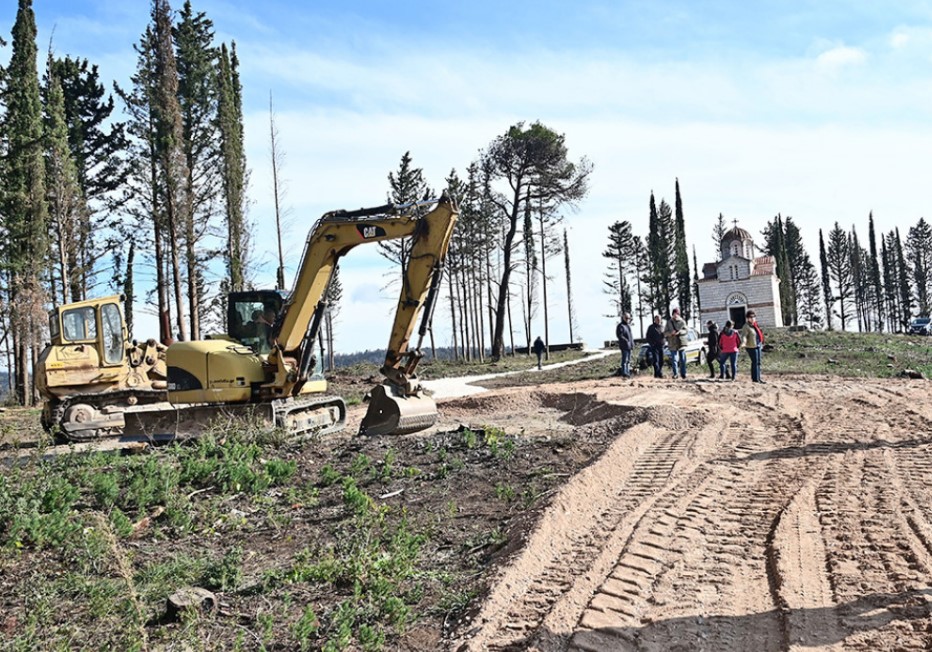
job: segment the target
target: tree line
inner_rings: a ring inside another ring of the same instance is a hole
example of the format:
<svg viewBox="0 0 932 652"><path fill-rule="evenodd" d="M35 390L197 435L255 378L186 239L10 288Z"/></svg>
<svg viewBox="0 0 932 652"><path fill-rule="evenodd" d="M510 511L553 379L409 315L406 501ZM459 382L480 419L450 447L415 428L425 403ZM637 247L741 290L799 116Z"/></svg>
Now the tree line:
<svg viewBox="0 0 932 652"><path fill-rule="evenodd" d="M0 71L0 227L5 237L0 252L0 341L6 350L15 398L26 405L33 401L32 373L47 331L48 307L113 292L125 294L126 322L132 334L134 301L151 307L158 315L161 341L200 339L208 328L222 327L226 293L254 287L252 225L247 216L248 168L244 150L243 98L236 44L216 42L212 21L187 1L176 15L166 0L152 0L149 21L135 46L136 68L128 82L106 90L96 66L86 59L57 55L51 44L41 77L32 0L19 0L8 66ZM541 308L547 313L548 264L562 252L569 286L569 247L561 210L585 197L591 163L569 161L564 136L541 124L518 123L490 143L460 177L453 169L445 182L461 207L461 223L452 241L445 285L456 355L465 358L501 357L515 345L514 332L529 346L532 321ZM431 193L407 152L397 172L389 173L389 201L407 203ZM327 296L331 308L324 322L322 346L333 361L333 337L342 289L336 274ZM407 242L384 245L382 254L400 266L407 263ZM273 171L277 178L280 163L272 121ZM283 287L283 256L280 246L276 285ZM276 224L280 225L279 188L275 182ZM570 301L567 317L572 332L575 318ZM212 263L223 260L220 274ZM154 283L144 273L154 270Z"/></svg>
<svg viewBox="0 0 932 652"><path fill-rule="evenodd" d="M101 81L97 66L85 59L57 55L50 45L43 76L39 76L35 17L30 0L20 0L11 38L11 58L0 79L0 221L5 243L0 250L0 325L18 401L32 402L31 373L47 330L46 313L50 304L80 301L109 288L126 295L127 322L131 333L140 261L155 270L156 282L151 295L140 297L158 311L162 340L198 338L206 325L223 313L218 300L228 290L245 289L249 269L250 231L245 209L248 177L243 145L242 96L235 44L215 43L212 22L187 1L176 17L165 0L152 0L150 21L136 46L136 70L126 87L117 83L109 94ZM221 257L226 267L221 291L211 290L210 260ZM116 110L115 95L122 103L122 121Z"/></svg>
<svg viewBox="0 0 932 652"><path fill-rule="evenodd" d="M932 310L932 227L921 217L902 239L898 228L876 235L873 212L869 213L867 243L865 247L854 226L845 231L837 221L826 236L819 229L819 268L812 262L793 217L778 214L762 229L763 243L760 253L773 258L779 289L783 323L788 326L804 325L810 328L897 332L905 330L916 315L929 315ZM662 198L658 208L652 191L649 202L648 236L634 235L630 221L622 220L608 226L608 244L602 255L607 259L602 290L610 296L611 317L616 318L626 312L640 317L642 336L644 317L656 313L666 315L677 305L687 320L700 309L698 290L699 268L693 248L693 268L690 276L679 180L675 184L675 212ZM712 228L712 240L717 254L727 231L724 215L720 213Z"/></svg>

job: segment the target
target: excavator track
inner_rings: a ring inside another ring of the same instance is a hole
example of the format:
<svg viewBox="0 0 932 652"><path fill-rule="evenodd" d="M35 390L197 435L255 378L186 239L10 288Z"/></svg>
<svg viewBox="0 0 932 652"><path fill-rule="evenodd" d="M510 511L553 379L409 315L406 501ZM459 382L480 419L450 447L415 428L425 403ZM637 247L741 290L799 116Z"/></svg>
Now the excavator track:
<svg viewBox="0 0 932 652"><path fill-rule="evenodd" d="M55 402L50 409L50 416L43 418L43 426L54 435L59 442L82 442L122 436L126 428L127 417L131 420L146 412L172 409L168 402L167 391L163 389L125 389L91 394L78 394Z"/></svg>
<svg viewBox="0 0 932 652"><path fill-rule="evenodd" d="M323 435L342 430L346 421L346 405L342 398L335 396L314 396L278 399L267 403L172 406L167 400L167 393L162 390L122 390L91 395L77 395L60 402L53 409L49 428L62 442L83 442L110 439L129 441L169 441L200 436L213 423L238 420L260 423L263 428L279 428L298 438L314 435Z"/></svg>

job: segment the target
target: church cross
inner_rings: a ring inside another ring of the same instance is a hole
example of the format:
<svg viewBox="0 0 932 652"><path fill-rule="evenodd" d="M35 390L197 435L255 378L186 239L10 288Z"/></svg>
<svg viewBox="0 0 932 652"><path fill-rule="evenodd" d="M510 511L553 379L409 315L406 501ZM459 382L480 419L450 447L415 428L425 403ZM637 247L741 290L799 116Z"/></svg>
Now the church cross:
<svg viewBox="0 0 932 652"><path fill-rule="evenodd" d="M733 224L736 229L737 227L737 222L738 222L736 218L734 219L733 220Z"/></svg>

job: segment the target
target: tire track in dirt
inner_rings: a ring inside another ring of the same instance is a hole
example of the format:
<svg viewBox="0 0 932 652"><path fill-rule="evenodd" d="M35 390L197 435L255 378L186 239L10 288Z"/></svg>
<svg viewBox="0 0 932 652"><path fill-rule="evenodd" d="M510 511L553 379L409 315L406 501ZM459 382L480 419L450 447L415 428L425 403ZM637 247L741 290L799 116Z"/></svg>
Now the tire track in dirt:
<svg viewBox="0 0 932 652"><path fill-rule="evenodd" d="M926 387L859 381L805 382L794 380L758 387L711 384L663 388L657 402L677 403L682 422L654 418L620 434L609 453L566 486L565 500L548 508L575 517L552 520L531 537L519 560L503 573L470 637L461 641L463 650L617 650L622 651L749 650L760 651L932 649L932 441ZM650 391L637 391L631 401L652 411ZM701 410L682 395L702 400Z"/></svg>
<svg viewBox="0 0 932 652"><path fill-rule="evenodd" d="M679 488L657 503L642 520L611 573L587 607L568 646L572 650L608 650L737 649L783 650L786 626L776 605L777 597L768 557L774 522L793 494L793 479L787 475L787 462L765 457L772 445L799 441L798 426L789 427L773 422L768 415L779 396L772 395L757 402L755 412L741 411L726 430L726 440ZM636 562L642 550L653 545L666 552L652 568ZM656 542L676 542L675 548Z"/></svg>
<svg viewBox="0 0 932 652"><path fill-rule="evenodd" d="M837 443L827 472L815 491L815 504L830 555L826 563L835 596L836 615L846 634L843 640L844 650L896 650L929 649L931 621L927 595L932 564L929 516L918 504L928 502L928 494L916 501L912 487L927 488L932 477L932 448L916 436L922 417L910 407L916 399L912 392L892 392L871 386L868 397L860 401L855 393L843 422L822 422L823 433L840 442L848 431L848 443Z"/></svg>
<svg viewBox="0 0 932 652"><path fill-rule="evenodd" d="M643 423L628 429L602 457L572 480L555 499L539 527L531 536L523 553L510 566L498 582L477 619L478 626L470 632L461 649L474 650L522 649L529 636L535 633L557 599L571 590L577 575L585 572L610 541L618 538L619 531L629 530L632 524L684 463L684 456L694 437L684 426L690 423L665 410L658 412L647 410L644 416L680 429L671 431ZM606 478L618 479L606 484Z"/></svg>

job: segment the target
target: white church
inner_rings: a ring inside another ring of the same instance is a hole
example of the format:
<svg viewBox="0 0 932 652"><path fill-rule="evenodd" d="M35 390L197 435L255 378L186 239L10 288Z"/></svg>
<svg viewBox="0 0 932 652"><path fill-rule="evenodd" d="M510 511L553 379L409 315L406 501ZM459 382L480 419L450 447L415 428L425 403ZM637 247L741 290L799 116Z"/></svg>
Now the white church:
<svg viewBox="0 0 932 652"><path fill-rule="evenodd" d="M720 261L703 265L703 278L698 281L701 325L712 319L721 329L726 320L731 320L737 329L744 325L746 312L752 309L756 314L758 322L763 328L783 326L779 289L779 279L775 272L775 262L772 256L755 257L755 248L751 234L736 225L725 233L721 242Z"/></svg>

